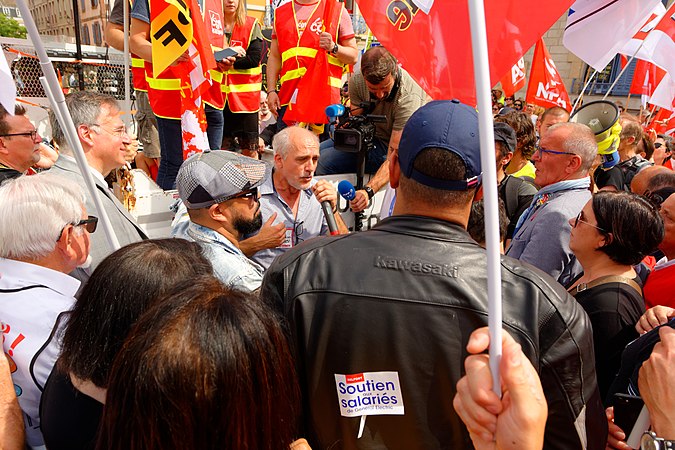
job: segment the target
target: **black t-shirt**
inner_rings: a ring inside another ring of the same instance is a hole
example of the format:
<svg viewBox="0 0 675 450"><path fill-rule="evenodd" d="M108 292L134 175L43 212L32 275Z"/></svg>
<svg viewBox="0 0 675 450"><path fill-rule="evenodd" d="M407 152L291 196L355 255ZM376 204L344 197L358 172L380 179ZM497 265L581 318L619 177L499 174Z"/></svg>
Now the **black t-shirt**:
<svg viewBox="0 0 675 450"><path fill-rule="evenodd" d="M119 25L123 25L124 21L124 15L123 2L127 0L116 0L108 20L111 23ZM129 5L129 12L131 12L131 5Z"/></svg>
<svg viewBox="0 0 675 450"><path fill-rule="evenodd" d="M640 293L625 283L612 282L598 285L575 294L575 298L581 305L589 316L593 330L597 380L602 399L607 403L606 396L613 381L620 368L621 355L626 345L639 336L634 327L640 317L645 311L644 301ZM633 280L641 286L641 280L637 277Z"/></svg>
<svg viewBox="0 0 675 450"><path fill-rule="evenodd" d="M630 183L636 174L643 168L652 165L641 156L637 155L627 160L619 163L608 170L604 170L599 166L594 173L594 180L599 190L606 186L612 186L619 190L630 191Z"/></svg>
<svg viewBox="0 0 675 450"><path fill-rule="evenodd" d="M97 434L103 411L103 404L79 391L72 385L69 375L59 371L57 362L45 385L41 398L40 411L41 429L46 447L50 450L93 450L96 445Z"/></svg>

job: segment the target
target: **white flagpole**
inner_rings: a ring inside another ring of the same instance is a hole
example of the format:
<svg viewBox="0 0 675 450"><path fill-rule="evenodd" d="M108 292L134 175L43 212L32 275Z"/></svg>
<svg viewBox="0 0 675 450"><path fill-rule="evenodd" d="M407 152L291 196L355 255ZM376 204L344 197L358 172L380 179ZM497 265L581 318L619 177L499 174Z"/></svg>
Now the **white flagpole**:
<svg viewBox="0 0 675 450"><path fill-rule="evenodd" d="M598 72L599 71L595 70L594 71L588 79L582 89L574 104L570 113L570 115L572 115L576 109L579 103L582 99L585 94L585 92L591 82L595 76Z"/></svg>
<svg viewBox="0 0 675 450"><path fill-rule="evenodd" d="M485 215L485 230L487 254L488 287L488 320L490 340L489 360L493 381L493 391L501 397L499 368L502 352L501 332L502 328L501 279L498 202L493 122L491 104L491 92L484 4L483 0L468 0L475 83L478 104L479 127Z"/></svg>
<svg viewBox="0 0 675 450"><path fill-rule="evenodd" d="M77 134L75 127L66 104L65 99L52 64L48 57L32 16L25 0L17 0L17 5L20 10L26 28L39 58L41 67L47 83L50 97L56 100L52 104L58 119L59 115L63 121L59 121L70 148L72 149L90 195L98 211L99 220L108 239L109 244L112 251L118 250L120 246L98 193Z"/></svg>
<svg viewBox="0 0 675 450"><path fill-rule="evenodd" d="M124 112L125 110L124 119L125 125L129 128L132 121L130 93L130 78L127 74L131 73L130 63L129 34L130 23L129 18L129 2L126 0L115 0L124 2L123 6L124 22L123 20L124 42L124 68L126 75L124 78L124 95L125 101Z"/></svg>

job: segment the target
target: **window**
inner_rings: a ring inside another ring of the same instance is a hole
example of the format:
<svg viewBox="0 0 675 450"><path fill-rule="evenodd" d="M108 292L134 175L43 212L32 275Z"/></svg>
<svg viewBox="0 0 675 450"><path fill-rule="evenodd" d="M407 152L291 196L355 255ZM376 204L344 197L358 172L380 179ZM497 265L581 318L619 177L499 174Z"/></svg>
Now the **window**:
<svg viewBox="0 0 675 450"><path fill-rule="evenodd" d="M91 5L92 9L95 9L99 4L99 0L91 0Z"/></svg>
<svg viewBox="0 0 675 450"><path fill-rule="evenodd" d="M100 24L99 22L95 22L92 26L93 32L94 41L95 45L100 46L102 45L102 36Z"/></svg>
<svg viewBox="0 0 675 450"><path fill-rule="evenodd" d="M622 69L621 57L618 54L603 70L596 75L594 79L584 93L595 95L603 95L607 93L610 87L621 73ZM637 61L635 58L628 66L617 83L616 83L609 94L619 96L624 96L628 95L634 72ZM593 73L595 70L587 66L586 70L585 79Z"/></svg>
<svg viewBox="0 0 675 450"><path fill-rule="evenodd" d="M87 25L86 24L82 26L82 43L86 45L89 45L91 41L90 40L89 29Z"/></svg>

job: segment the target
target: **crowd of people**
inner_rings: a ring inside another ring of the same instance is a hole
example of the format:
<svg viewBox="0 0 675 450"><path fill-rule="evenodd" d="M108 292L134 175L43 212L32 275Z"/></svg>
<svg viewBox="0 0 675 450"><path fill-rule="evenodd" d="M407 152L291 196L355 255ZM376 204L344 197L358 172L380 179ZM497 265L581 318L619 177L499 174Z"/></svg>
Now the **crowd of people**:
<svg viewBox="0 0 675 450"><path fill-rule="evenodd" d="M262 88L260 24L245 13L244 1L205 2L205 14L220 13L222 32L213 38L214 49L233 48L237 56L220 60L213 77L220 80L205 101L209 147L183 160L173 67L158 75L152 72L149 1L138 0L131 7L131 45L139 124L138 138L129 134L114 97L90 91L73 92L65 97L95 190L89 191L63 128L51 113L51 153L20 104L11 113L0 106L0 310L5 358L0 358L0 444L3 448L92 449L134 448L369 449L511 448L516 449L627 449L632 423L625 421L625 398L643 402L651 418L643 445L675 445L674 395L675 331L675 182L673 137L648 131L633 114L621 112L616 165L601 164L595 132L561 108L539 108L493 90L495 166L481 167L478 112L457 100L432 101L384 46L369 48L345 88L342 81L344 66L356 62L358 51L345 9L325 11L325 3L296 0L278 7L268 64L266 93ZM311 60L321 51L328 55L330 91L347 96L351 114L381 115L366 162L369 181L349 200L352 212L364 211L377 192L387 188L394 199L391 213L368 231L350 232L340 213L335 185L315 175L355 172L357 155L336 149L330 134L283 119L298 112L297 97L313 77ZM132 161L179 197L169 237L152 240L110 189L109 176ZM489 361L487 274L482 177L487 170L497 171L504 331L500 367L502 396L495 395ZM111 47L124 42L122 6L118 0L105 33ZM261 160L261 146L271 146L272 161ZM143 145L138 156L133 150L136 139ZM107 236L109 224L120 248Z"/></svg>

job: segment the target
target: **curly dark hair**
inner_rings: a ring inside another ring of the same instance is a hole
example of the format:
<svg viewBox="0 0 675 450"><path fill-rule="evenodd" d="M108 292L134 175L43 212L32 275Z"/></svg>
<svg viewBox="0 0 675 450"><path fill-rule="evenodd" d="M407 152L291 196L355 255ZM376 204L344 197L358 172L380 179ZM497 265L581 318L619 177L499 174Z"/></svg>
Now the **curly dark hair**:
<svg viewBox="0 0 675 450"><path fill-rule="evenodd" d="M501 116L497 116L494 120L497 122L503 122L508 124L515 130L517 138L517 147L516 152L520 151L525 158L529 160L531 159L536 149L536 137L535 128L530 117L526 113L518 111L513 111Z"/></svg>

